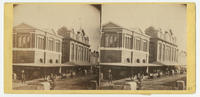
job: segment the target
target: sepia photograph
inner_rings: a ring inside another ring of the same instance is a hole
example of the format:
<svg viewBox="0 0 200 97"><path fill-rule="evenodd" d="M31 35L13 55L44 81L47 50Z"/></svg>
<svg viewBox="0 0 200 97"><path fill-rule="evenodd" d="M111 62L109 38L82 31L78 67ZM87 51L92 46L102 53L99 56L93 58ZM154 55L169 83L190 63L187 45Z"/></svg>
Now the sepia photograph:
<svg viewBox="0 0 200 97"><path fill-rule="evenodd" d="M187 65L186 60L187 56L186 45L186 5L184 4L129 4L125 5L121 4L102 4L102 23L101 38L100 55L101 75L103 76L101 79L102 84L101 85L102 89L116 89L122 90L124 89L133 90L184 90L186 86L186 71Z"/></svg>
<svg viewBox="0 0 200 97"><path fill-rule="evenodd" d="M97 67L99 54L98 50L100 42L100 19L101 5L87 4L67 4L63 5L47 4L20 4L18 5L14 5L14 15L13 38L13 89L20 90L36 90L40 89L55 90L81 90L96 89L98 71Z"/></svg>
<svg viewBox="0 0 200 97"><path fill-rule="evenodd" d="M90 3L73 3L69 4L65 3L61 4L53 3L41 4L43 3L21 3L17 4L13 3L12 9L13 7L12 42L12 64L10 69L12 77L11 78L12 90L48 90L52 91L61 90L123 90L134 90L138 91L145 90L179 90L183 91L192 89L196 87L187 84L193 79L188 80L189 70L191 71L193 63L188 65L188 55L191 56L191 52L188 52L188 47L193 41L188 39L188 3L138 3L122 4L118 3L114 4L110 3Z"/></svg>

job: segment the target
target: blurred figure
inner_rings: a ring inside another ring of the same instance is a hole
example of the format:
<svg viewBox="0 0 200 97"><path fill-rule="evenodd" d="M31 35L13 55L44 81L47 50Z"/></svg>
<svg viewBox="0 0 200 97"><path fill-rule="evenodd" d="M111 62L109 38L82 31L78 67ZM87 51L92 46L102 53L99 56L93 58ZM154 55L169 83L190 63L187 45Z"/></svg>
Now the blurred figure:
<svg viewBox="0 0 200 97"><path fill-rule="evenodd" d="M13 73L13 80L17 80L17 76L16 73Z"/></svg>
<svg viewBox="0 0 200 97"><path fill-rule="evenodd" d="M111 84L112 84L112 72L110 68L108 71L108 83Z"/></svg>
<svg viewBox="0 0 200 97"><path fill-rule="evenodd" d="M141 73L138 73L137 78L138 82L137 80L138 90L140 90L142 89L142 85L143 75Z"/></svg>
<svg viewBox="0 0 200 97"><path fill-rule="evenodd" d="M51 73L50 76L49 80L51 88L50 89L50 90L54 90L55 86L55 77L53 73Z"/></svg>
<svg viewBox="0 0 200 97"><path fill-rule="evenodd" d="M86 77L87 73L87 69L84 69L84 74Z"/></svg>
<svg viewBox="0 0 200 97"><path fill-rule="evenodd" d="M23 85L25 82L25 72L26 71L22 70L21 75L21 81Z"/></svg>

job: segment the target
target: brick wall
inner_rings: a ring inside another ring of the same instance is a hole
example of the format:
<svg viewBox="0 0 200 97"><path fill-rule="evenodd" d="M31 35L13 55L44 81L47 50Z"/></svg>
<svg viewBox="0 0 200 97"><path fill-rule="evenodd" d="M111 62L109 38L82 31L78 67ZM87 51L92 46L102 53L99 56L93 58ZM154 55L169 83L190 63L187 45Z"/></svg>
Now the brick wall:
<svg viewBox="0 0 200 97"><path fill-rule="evenodd" d="M35 51L13 51L13 63L34 63L34 54L35 56L34 52Z"/></svg>
<svg viewBox="0 0 200 97"><path fill-rule="evenodd" d="M120 63L121 61L121 54L122 52L118 50L101 50L100 53L100 61L105 63L109 62L113 63L112 62L114 63L116 62Z"/></svg>

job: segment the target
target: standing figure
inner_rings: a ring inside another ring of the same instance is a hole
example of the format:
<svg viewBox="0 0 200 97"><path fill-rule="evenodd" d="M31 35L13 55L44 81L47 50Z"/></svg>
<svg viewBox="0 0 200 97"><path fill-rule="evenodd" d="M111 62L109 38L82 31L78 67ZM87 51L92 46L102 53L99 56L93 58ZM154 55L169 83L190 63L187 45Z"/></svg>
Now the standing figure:
<svg viewBox="0 0 200 97"><path fill-rule="evenodd" d="M21 81L23 85L25 82L25 72L26 71L22 70L21 75Z"/></svg>
<svg viewBox="0 0 200 97"><path fill-rule="evenodd" d="M143 76L139 73L138 73L137 77L138 83L137 81L138 89L139 90L143 89L142 88L142 84Z"/></svg>
<svg viewBox="0 0 200 97"><path fill-rule="evenodd" d="M112 72L110 68L108 71L108 81L109 79L108 83L111 84L112 84Z"/></svg>
<svg viewBox="0 0 200 97"><path fill-rule="evenodd" d="M15 73L13 73L13 80L17 80L17 74Z"/></svg>
<svg viewBox="0 0 200 97"><path fill-rule="evenodd" d="M50 90L54 90L55 86L55 77L52 72L50 75L49 83L50 81L50 86L51 86Z"/></svg>
<svg viewBox="0 0 200 97"><path fill-rule="evenodd" d="M87 69L84 69L84 74L86 77L87 73Z"/></svg>

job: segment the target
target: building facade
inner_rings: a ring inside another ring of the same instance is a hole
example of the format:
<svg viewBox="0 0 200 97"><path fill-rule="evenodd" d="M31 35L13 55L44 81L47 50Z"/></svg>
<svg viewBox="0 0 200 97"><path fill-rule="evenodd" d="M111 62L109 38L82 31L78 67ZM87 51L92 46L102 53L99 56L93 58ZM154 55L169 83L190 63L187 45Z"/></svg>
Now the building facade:
<svg viewBox="0 0 200 97"><path fill-rule="evenodd" d="M160 29L155 29L154 27L150 27L145 30L145 31L147 35L151 36L150 41L150 49L149 53L150 53L149 59L149 63L153 63L158 64L164 66L173 66L178 65L178 50L176 41L176 37L173 34L172 30L166 30L164 31Z"/></svg>
<svg viewBox="0 0 200 97"><path fill-rule="evenodd" d="M40 68L47 67L60 67L61 63L62 54L61 50L62 44L62 37L58 35L52 30L45 30L36 28L24 23L18 25L13 28L13 61L14 71L18 72L23 69L27 67Z"/></svg>
<svg viewBox="0 0 200 97"><path fill-rule="evenodd" d="M82 29L76 32L73 30L69 30L65 27L63 27L58 30L58 34L64 37L62 43L62 64L66 65L67 67L67 65L76 66L82 66L89 65L90 57L90 53L91 49L90 51L89 39L85 34L84 30Z"/></svg>
<svg viewBox="0 0 200 97"><path fill-rule="evenodd" d="M120 26L114 23L110 22L109 22L102 27L102 32L100 48L100 64L102 68L102 70L105 74L105 76L108 69L112 69L113 74L114 78L118 78L118 79L122 77L127 77L124 75L130 75L132 71L133 72L138 72L145 71L147 66L151 65L149 63L148 65L149 59L149 40L150 36L144 34L142 30L138 28L134 29L127 29Z"/></svg>
<svg viewBox="0 0 200 97"><path fill-rule="evenodd" d="M119 26L111 22L103 26L102 33L101 41L100 54L100 60L101 64L109 65L130 66L143 66L144 64L148 64L149 56L149 36L146 35L139 29L130 30Z"/></svg>

